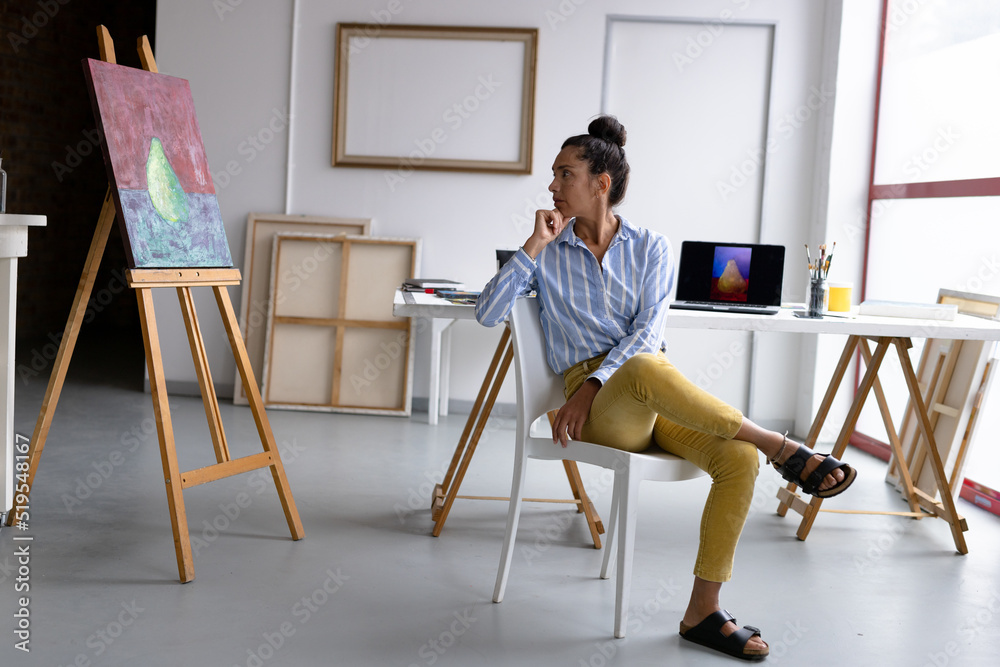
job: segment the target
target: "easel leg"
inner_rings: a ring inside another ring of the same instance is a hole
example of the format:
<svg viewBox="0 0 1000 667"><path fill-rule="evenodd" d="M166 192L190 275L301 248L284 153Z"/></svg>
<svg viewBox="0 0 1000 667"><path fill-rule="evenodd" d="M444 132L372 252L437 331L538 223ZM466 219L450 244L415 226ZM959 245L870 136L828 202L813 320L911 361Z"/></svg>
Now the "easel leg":
<svg viewBox="0 0 1000 667"><path fill-rule="evenodd" d="M900 439L894 425L886 397L880 383L876 377L873 389L894 456L897 461L905 460ZM914 496L914 486L907 466L899 466L899 472L904 484L905 494L911 512L920 512L920 508ZM866 340L862 341L860 347L861 352L866 365L872 365L872 357Z"/></svg>
<svg viewBox="0 0 1000 667"><path fill-rule="evenodd" d="M470 437L481 414L483 406L493 384L498 381L496 372L503 357L509 346L510 333L505 327L485 377L471 411L442 483L435 485L432 498L432 520L437 524L444 510L445 497L451 492L452 481L465 453ZM499 381L502 385L504 377L500 376ZM435 525L435 530L440 534L440 529ZM455 495L458 495L456 486Z"/></svg>
<svg viewBox="0 0 1000 667"><path fill-rule="evenodd" d="M857 391L855 397L831 454L837 458L842 458L855 427L868 394L877 378L878 370L893 339L885 337L880 337L871 362ZM820 509L823 499L815 497L809 502L809 511L804 515L796 534L799 540L805 540Z"/></svg>
<svg viewBox="0 0 1000 667"><path fill-rule="evenodd" d="M153 306L151 288L137 288L136 292L143 336L163 470L180 580L185 583L194 579L194 569L183 496L183 488L177 460L167 394Z"/></svg>
<svg viewBox="0 0 1000 667"><path fill-rule="evenodd" d="M473 456L513 357L513 351L509 330L505 329L502 335L446 474L442 483L435 486L432 499L433 536L439 537ZM605 532L603 524L585 490L575 461L563 461L567 478L579 511L584 513L596 548L601 549L600 535Z"/></svg>
<svg viewBox="0 0 1000 667"><path fill-rule="evenodd" d="M894 339L905 379L912 398L918 420L917 424L924 437L924 441L945 512L945 518L949 523L957 551L961 554L968 554L968 548L964 538L963 527L956 508L953 496L934 437L933 430L926 408L920 396L919 384L911 364L906 344L900 339Z"/></svg>
<svg viewBox="0 0 1000 667"><path fill-rule="evenodd" d="M572 492L578 503L578 511L585 514L593 541L595 550L602 547L600 536L606 531L584 487L576 461L563 460L563 463Z"/></svg>
<svg viewBox="0 0 1000 667"><path fill-rule="evenodd" d="M105 197L102 209L63 334L29 447L28 485L32 488L40 457L43 451L52 420L65 380L69 365L82 324L101 260L116 214L110 188ZM15 496L15 501L5 523L10 526L23 510L23 506L19 505Z"/></svg>
<svg viewBox="0 0 1000 667"><path fill-rule="evenodd" d="M448 490L443 503L440 515L436 520L432 533L435 537L439 536L456 497L479 440L487 422L503 381L513 357L513 346L506 344L510 333L506 331L501 341L506 349L502 360L494 378L485 402L475 421L475 427L468 445L461 456L461 461L453 479L448 486ZM454 456L458 457L463 448L461 443ZM476 410L470 416L471 421L476 414ZM487 380L493 375L488 373Z"/></svg>
<svg viewBox="0 0 1000 667"><path fill-rule="evenodd" d="M860 340L859 336L850 336L846 343L813 423L804 444L811 449L814 448L840 385L849 366L855 350ZM781 516L786 516L790 503L785 499L792 496L797 485L789 483L784 491L779 490L778 498L782 500L776 512Z"/></svg>
<svg viewBox="0 0 1000 667"><path fill-rule="evenodd" d="M293 540L301 540L305 535L299 515L281 460L255 378L226 286L216 284L213 288L244 388L244 392L249 403L264 450L272 454L271 472Z"/></svg>
<svg viewBox="0 0 1000 667"><path fill-rule="evenodd" d="M199 324L190 287L177 287L177 292L188 336L195 368L205 409L207 420L218 462L222 463L231 459L222 423L218 400L208 363L208 358Z"/></svg>

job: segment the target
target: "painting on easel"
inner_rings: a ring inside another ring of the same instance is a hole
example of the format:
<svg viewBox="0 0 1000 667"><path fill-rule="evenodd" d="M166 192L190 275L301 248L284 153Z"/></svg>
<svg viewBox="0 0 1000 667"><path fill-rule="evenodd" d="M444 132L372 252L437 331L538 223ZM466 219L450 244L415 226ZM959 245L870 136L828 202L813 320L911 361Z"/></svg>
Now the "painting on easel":
<svg viewBox="0 0 1000 667"><path fill-rule="evenodd" d="M105 160L115 195L118 216L130 268L232 267L233 263L196 116L189 84L186 80L100 61L87 59L84 66L96 117L103 133Z"/></svg>

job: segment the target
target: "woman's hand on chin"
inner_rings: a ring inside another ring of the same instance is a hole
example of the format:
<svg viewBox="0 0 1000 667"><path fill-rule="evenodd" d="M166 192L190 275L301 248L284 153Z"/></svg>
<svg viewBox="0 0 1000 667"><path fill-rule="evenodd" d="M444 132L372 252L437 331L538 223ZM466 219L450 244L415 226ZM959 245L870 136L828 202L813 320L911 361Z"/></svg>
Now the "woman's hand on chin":
<svg viewBox="0 0 1000 667"><path fill-rule="evenodd" d="M538 209L535 214L535 221L533 234L523 246L526 252L534 259L543 248L560 235L568 221L557 209Z"/></svg>

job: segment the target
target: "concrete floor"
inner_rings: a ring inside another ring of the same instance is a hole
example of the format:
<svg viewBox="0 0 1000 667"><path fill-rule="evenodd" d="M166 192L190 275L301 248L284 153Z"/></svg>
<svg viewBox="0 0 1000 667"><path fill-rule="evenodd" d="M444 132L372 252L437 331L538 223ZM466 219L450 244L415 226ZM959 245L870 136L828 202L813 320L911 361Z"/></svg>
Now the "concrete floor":
<svg viewBox="0 0 1000 667"><path fill-rule="evenodd" d="M34 485L28 531L0 531L0 665L205 665L490 666L718 665L737 663L679 640L676 629L687 599L707 479L643 487L627 639L613 640L614 583L597 578L602 554L590 547L583 517L560 505L526 504L505 602L496 606L491 600L506 511L505 502L458 500L440 539L430 537L429 488L443 475L466 418L453 414L432 428L421 413L410 419L273 411L269 414L306 532L305 540L292 542L270 479L258 472L193 488L185 492L197 579L179 584L149 395L109 375L105 361L74 361ZM739 551L735 579L723 589L723 602L741 622L759 626L772 648L771 665L995 665L1000 645L1000 519L961 501L969 523L969 555L957 556L945 522L878 516L823 514L805 543L794 539L795 519L775 515L777 475L764 468ZM507 495L513 422L493 420L462 488L468 494ZM182 469L192 469L213 461L201 400L170 398ZM860 478L850 493L826 503L826 507L906 509L896 493L883 482L884 463L853 451ZM30 535L30 654L16 650L14 614L17 610L15 536ZM223 404L224 419L233 454L258 452L250 410ZM17 430L32 432L48 371L17 385ZM528 495L566 497L567 489L560 465L534 462L529 470ZM606 518L611 489L601 471L586 469L583 477Z"/></svg>

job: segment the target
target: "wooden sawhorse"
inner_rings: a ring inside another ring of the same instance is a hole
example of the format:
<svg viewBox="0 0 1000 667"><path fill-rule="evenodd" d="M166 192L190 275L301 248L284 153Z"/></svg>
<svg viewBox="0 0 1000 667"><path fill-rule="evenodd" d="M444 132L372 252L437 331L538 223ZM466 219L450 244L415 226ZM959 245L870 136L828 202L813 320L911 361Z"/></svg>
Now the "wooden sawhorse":
<svg viewBox="0 0 1000 667"><path fill-rule="evenodd" d="M943 519L949 523L957 551L962 554L969 552L963 535L968 528L965 518L957 512L951 487L934 437L932 424L908 352L912 344L910 339L905 337L850 335L805 442L806 446L814 448L837 391L854 355L856 349L860 349L867 368L832 452L833 456L841 460L869 392L874 391L892 449L897 460L905 461L900 440L893 424L886 399L877 375L890 346L896 349L927 454L939 489L940 501L916 488L906 466L898 466L902 480L902 492L910 507L910 512L887 512L856 510L821 510L822 498L814 498L808 503L794 492L797 487L793 482L778 491L778 514L784 517L790 507L803 516L796 534L800 540L805 540L819 511L864 514L884 514L920 518L934 516ZM877 343L874 354L869 347L869 338Z"/></svg>
<svg viewBox="0 0 1000 667"><path fill-rule="evenodd" d="M449 468L441 484L435 486L432 498L432 518L434 525L432 534L439 537L456 498L494 500L510 500L506 497L458 495L459 489L489 418L499 392L507 373L513 357L513 347L509 330L505 328L451 461ZM572 500L525 498L526 502L548 502L577 504L577 511L585 514L596 550L601 548L600 535L605 532L604 526L584 488L576 461L562 461L573 496ZM436 410L438 406L430 405L430 410Z"/></svg>

